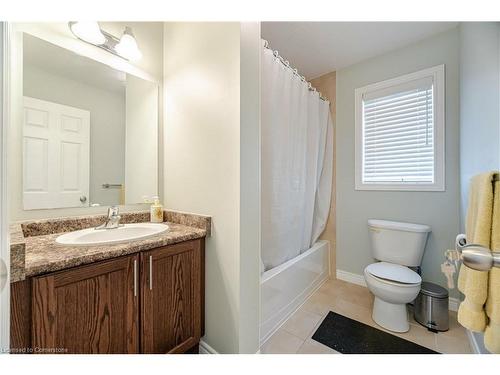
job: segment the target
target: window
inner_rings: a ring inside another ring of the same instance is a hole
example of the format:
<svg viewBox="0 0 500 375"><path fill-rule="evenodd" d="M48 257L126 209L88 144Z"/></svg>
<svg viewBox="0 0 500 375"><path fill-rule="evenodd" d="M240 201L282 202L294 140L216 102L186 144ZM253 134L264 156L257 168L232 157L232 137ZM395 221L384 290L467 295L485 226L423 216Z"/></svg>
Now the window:
<svg viewBox="0 0 500 375"><path fill-rule="evenodd" d="M360 88L355 90L356 170L355 190L386 190L445 191L444 176L444 65L435 67Z"/></svg>

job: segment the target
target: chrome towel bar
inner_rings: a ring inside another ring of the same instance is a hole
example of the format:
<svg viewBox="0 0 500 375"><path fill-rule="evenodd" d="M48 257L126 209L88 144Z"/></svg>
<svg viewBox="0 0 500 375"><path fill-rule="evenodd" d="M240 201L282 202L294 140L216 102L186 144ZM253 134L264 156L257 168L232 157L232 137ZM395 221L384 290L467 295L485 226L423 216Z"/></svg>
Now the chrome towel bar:
<svg viewBox="0 0 500 375"><path fill-rule="evenodd" d="M109 188L116 189L120 189L122 186L122 184L116 184L104 183L103 185L102 183L102 188L105 189L111 189Z"/></svg>

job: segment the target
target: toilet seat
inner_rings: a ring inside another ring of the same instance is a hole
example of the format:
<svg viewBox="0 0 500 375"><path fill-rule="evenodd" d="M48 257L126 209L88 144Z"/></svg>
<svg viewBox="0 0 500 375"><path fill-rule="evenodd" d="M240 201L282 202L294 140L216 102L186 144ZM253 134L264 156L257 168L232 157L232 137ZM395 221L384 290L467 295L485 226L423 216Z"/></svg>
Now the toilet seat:
<svg viewBox="0 0 500 375"><path fill-rule="evenodd" d="M370 265L366 267L366 272L375 278L382 282L385 282L391 284L404 286L405 285L417 285L421 284L422 280L420 276L415 272L407 267L401 265L385 262L377 262Z"/></svg>

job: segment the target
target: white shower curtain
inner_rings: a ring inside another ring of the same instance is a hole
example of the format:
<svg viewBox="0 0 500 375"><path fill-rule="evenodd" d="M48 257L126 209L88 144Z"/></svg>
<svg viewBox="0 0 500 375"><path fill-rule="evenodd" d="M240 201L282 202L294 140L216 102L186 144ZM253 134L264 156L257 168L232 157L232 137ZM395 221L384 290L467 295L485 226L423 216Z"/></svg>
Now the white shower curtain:
<svg viewBox="0 0 500 375"><path fill-rule="evenodd" d="M268 270L281 264L310 248L316 241L324 229L329 212L332 186L333 152L333 126L327 101L321 100L318 93L310 90L307 83L303 81L287 67L267 48L262 48L261 108L262 188L261 194L262 206L262 252L261 256L264 270Z"/></svg>

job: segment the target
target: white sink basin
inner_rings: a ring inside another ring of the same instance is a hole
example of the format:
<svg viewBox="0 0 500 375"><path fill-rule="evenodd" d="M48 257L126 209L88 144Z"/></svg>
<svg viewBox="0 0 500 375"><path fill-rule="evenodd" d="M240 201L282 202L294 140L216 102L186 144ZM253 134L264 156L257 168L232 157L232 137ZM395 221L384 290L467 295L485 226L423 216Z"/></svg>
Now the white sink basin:
<svg viewBox="0 0 500 375"><path fill-rule="evenodd" d="M97 230L94 228L90 228L82 230L66 233L56 238L56 242L63 245L80 246L86 246L110 244L114 244L137 240L144 239L159 234L168 230L168 225L157 223L138 223L134 224L127 224L115 229L105 229Z"/></svg>

